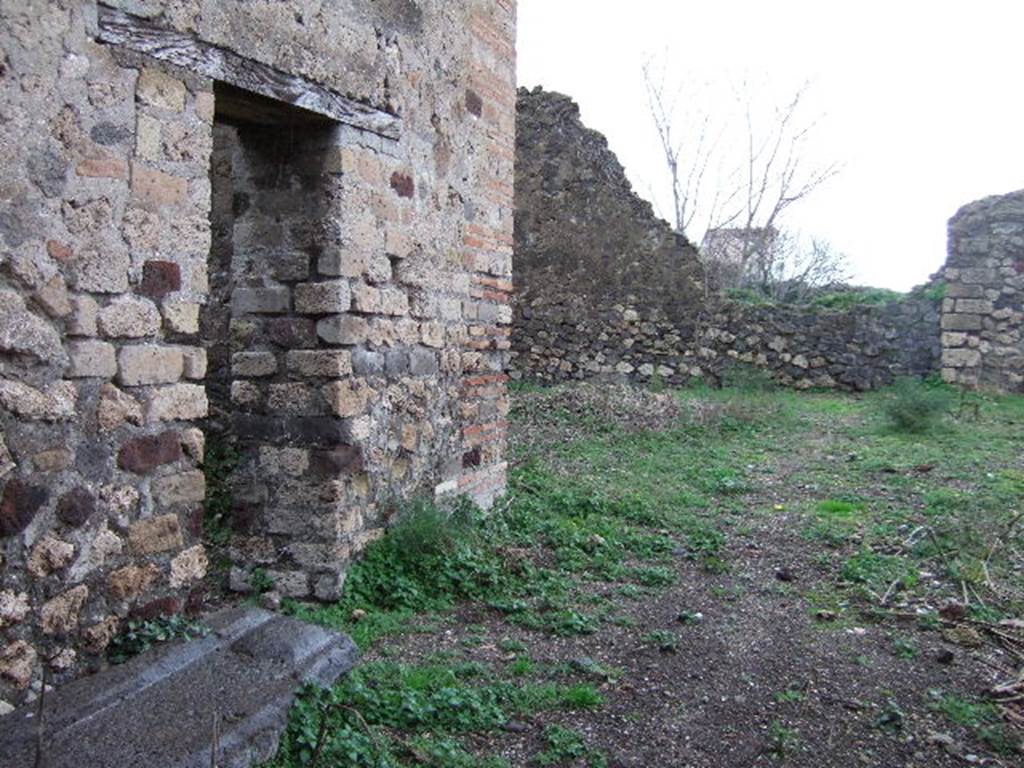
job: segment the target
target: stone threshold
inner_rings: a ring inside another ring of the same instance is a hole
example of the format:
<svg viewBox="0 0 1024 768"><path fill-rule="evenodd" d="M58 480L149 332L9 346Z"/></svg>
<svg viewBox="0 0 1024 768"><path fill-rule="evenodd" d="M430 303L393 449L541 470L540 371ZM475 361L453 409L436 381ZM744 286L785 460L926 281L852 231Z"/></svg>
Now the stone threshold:
<svg viewBox="0 0 1024 768"><path fill-rule="evenodd" d="M233 607L205 619L211 630L207 637L187 642L178 642L47 693L44 716L43 765L47 768L211 768L246 768L274 756L298 687L308 681L328 687L354 666L359 652L348 636L253 607ZM24 768L35 765L38 715L38 702L17 709L0 721L0 768Z"/></svg>

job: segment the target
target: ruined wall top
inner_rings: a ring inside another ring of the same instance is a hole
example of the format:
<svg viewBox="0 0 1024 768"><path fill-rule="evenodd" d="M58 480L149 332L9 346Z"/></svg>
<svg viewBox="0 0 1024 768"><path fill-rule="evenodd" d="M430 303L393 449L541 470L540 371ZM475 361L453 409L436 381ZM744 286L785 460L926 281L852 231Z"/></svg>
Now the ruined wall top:
<svg viewBox="0 0 1024 768"><path fill-rule="evenodd" d="M695 249L654 214L650 204L634 193L622 166L602 135L582 125L578 105L569 97L539 89L518 91L517 108L517 151L515 201L516 271L517 289L527 300L564 295L582 295L613 304L632 295L641 303L658 306L675 315L696 303L702 292L702 274Z"/></svg>

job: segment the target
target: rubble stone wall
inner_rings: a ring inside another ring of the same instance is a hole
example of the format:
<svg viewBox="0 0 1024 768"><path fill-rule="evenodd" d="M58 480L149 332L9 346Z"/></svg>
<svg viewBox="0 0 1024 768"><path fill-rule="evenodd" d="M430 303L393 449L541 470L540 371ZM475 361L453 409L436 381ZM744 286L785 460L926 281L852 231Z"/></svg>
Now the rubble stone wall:
<svg viewBox="0 0 1024 768"><path fill-rule="evenodd" d="M604 137L582 125L578 106L567 96L538 89L519 89L517 105L516 224L516 285L513 375L528 380L551 382L612 375L646 383L653 378L680 385L694 378L717 380L737 361L762 368L789 386L867 389L892 382L894 376L937 372L939 344L938 306L921 293L887 305L835 311L785 306L758 307L724 300L707 283L696 249L653 214L651 206L634 193L623 169Z"/></svg>
<svg viewBox="0 0 1024 768"><path fill-rule="evenodd" d="M948 261L940 275L946 286L942 322L942 372L945 380L970 387L1024 393L1024 190L1006 195L990 197L964 206L949 222Z"/></svg>
<svg viewBox="0 0 1024 768"><path fill-rule="evenodd" d="M595 306L607 307L632 297L635 303L661 310L681 323L691 319L704 303L704 274L695 248L664 221L655 216L650 204L634 192L616 155L610 150L604 136L582 124L578 105L568 96L539 89L518 91L515 205L516 292L528 293L530 301L539 299L552 303L584 296Z"/></svg>
<svg viewBox="0 0 1024 768"><path fill-rule="evenodd" d="M38 686L44 663L57 681L95 662L128 616L147 618L199 607L210 556L203 543L205 429L228 435L240 452L230 553L240 589L256 566L266 569L288 595L336 597L349 558L383 530L401 498L418 493L467 493L486 504L505 487L506 369L510 329L514 123L514 0L339 1L310 12L276 0L115 0L105 7L89 0L0 1L0 162L5 170L0 195L0 702L18 702ZM228 53L215 61L242 60L244 71L270 71L272 83L309 82L331 104L356 104L351 119L285 125L257 98L251 121L224 112L221 86L199 62L167 60L103 35L111 7L137 21Z"/></svg>
<svg viewBox="0 0 1024 768"><path fill-rule="evenodd" d="M922 295L887 304L842 311L782 306L760 307L719 300L684 327L663 312L634 302L597 308L585 301L549 303L540 300L517 304L513 343L515 376L524 380L547 383L603 377L623 379L646 385L656 380L678 386L698 380L720 383L737 363L759 368L781 384L798 388L833 388L862 391L890 384L899 376L926 376L939 370L939 309L937 302Z"/></svg>

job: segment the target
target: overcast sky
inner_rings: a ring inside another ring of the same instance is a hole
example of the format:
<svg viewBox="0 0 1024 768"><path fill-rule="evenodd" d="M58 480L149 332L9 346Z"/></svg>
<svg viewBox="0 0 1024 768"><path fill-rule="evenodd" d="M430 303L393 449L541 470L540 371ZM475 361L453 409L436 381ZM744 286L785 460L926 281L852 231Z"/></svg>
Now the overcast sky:
<svg viewBox="0 0 1024 768"><path fill-rule="evenodd" d="M671 210L657 140L647 106L640 65L649 58L667 58L671 70L727 82L740 76L768 77L777 88L794 88L808 79L812 84L807 107L823 117L810 158L839 161L843 172L791 213L789 223L806 233L825 237L851 258L857 282L903 290L922 282L945 261L946 222L961 205L981 197L1024 188L1024 0L861 0L856 3L791 0L519 0L519 84L566 92L580 103L585 124L605 134L639 193L654 200L665 216Z"/></svg>

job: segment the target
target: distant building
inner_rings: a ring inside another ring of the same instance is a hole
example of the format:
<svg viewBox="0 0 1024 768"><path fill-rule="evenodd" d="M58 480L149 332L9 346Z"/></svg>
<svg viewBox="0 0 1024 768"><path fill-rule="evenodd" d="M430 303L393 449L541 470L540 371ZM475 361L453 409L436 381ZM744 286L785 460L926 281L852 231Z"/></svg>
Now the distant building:
<svg viewBox="0 0 1024 768"><path fill-rule="evenodd" d="M701 244L701 251L705 258L724 265L740 266L744 260L744 256L769 250L775 243L779 236L778 230L773 227L757 228L709 228Z"/></svg>

